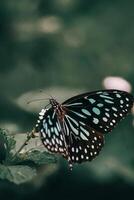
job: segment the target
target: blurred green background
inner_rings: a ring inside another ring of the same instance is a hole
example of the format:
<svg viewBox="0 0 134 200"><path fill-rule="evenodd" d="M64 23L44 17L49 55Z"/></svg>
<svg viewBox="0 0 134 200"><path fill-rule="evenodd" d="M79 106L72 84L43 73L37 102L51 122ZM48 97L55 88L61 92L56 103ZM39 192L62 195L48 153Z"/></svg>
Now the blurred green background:
<svg viewBox="0 0 134 200"><path fill-rule="evenodd" d="M30 99L34 99L38 98L38 90L43 89L56 97L59 101L77 93L99 89L103 88L102 83L103 79L108 76L120 76L128 80L133 88L134 84L134 58L133 54L134 50L134 1L130 0L24 0L20 1L16 0L0 0L0 82L1 98L0 109L1 113L0 118L0 127L9 129L12 132L24 132L32 129L37 119L37 113L46 102L37 102L31 107L25 103ZM4 199L68 199L102 199L106 198L111 199L125 199L134 194L134 137L132 121L132 116L128 116L112 133L106 137L106 144L99 157L90 163L75 166L72 172L68 170L66 162L61 159L58 165L53 169L47 169L45 175L34 183L17 186L4 181L0 181L0 197ZM44 97L49 97L44 93Z"/></svg>

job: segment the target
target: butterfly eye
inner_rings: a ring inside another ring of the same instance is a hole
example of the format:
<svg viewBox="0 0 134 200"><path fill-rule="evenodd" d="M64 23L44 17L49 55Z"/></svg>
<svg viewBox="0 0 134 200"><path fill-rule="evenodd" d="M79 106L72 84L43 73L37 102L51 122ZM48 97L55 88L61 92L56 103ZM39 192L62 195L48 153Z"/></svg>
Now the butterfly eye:
<svg viewBox="0 0 134 200"><path fill-rule="evenodd" d="M134 99L132 95L128 93L123 91L111 90L102 90L78 95L69 99L62 104L60 104L54 99L49 99L52 107L46 110L43 109L39 114L39 118L36 125L36 129L40 132L42 141L45 147L51 152L60 154L69 161L70 166L72 166L72 163L80 163L86 161L90 161L98 155L102 148L104 144L104 134L112 131L115 126L128 114L131 109L133 105Z"/></svg>

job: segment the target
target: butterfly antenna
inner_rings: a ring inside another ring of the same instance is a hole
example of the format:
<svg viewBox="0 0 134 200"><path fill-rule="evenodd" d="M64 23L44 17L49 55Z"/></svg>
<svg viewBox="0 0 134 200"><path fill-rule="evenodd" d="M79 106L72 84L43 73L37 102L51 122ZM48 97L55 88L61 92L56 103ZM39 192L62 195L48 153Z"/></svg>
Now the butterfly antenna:
<svg viewBox="0 0 134 200"><path fill-rule="evenodd" d="M46 92L45 90L41 89L38 91L41 93L47 94L46 95L49 96L49 100L51 97L51 99L55 99L54 98L51 94L47 93Z"/></svg>
<svg viewBox="0 0 134 200"><path fill-rule="evenodd" d="M38 101L43 101L47 100L47 101L51 98L41 98L37 99L33 99L27 102L27 104L28 104Z"/></svg>

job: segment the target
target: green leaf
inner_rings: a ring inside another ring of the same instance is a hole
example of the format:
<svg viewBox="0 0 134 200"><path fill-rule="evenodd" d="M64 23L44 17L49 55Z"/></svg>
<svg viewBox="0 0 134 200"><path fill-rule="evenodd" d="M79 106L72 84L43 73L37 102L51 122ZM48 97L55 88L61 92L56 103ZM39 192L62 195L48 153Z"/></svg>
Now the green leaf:
<svg viewBox="0 0 134 200"><path fill-rule="evenodd" d="M16 142L12 136L8 135L9 134L6 130L2 129L0 129L0 160L1 162L5 161L3 162L9 162L7 161L11 160L12 154L12 152L11 152L15 147Z"/></svg>
<svg viewBox="0 0 134 200"><path fill-rule="evenodd" d="M5 179L11 182L13 182L17 184L21 184L26 182L31 181L36 174L36 170L35 169L28 166L19 165L13 166L8 166L0 165L0 179L6 180Z"/></svg>
<svg viewBox="0 0 134 200"><path fill-rule="evenodd" d="M39 149L36 149L39 147L35 145L38 141L33 139L30 140L30 144L25 147L22 152L22 153L17 154L14 156L17 148L18 150L25 140L26 142L27 134L23 134L23 138L22 135L17 134L17 139L11 136L6 130L2 129L0 129L0 179L5 180L5 179L11 182L18 184L24 183L30 181L35 177L37 173L37 168L38 170L41 165L46 165L52 163L56 163L57 159L54 155L44 151L44 148ZM22 144L20 142L21 140Z"/></svg>
<svg viewBox="0 0 134 200"><path fill-rule="evenodd" d="M35 164L40 165L48 164L52 163L56 163L57 161L57 160L56 156L50 153L44 151L42 152L38 150L34 150L30 152L28 152L26 153L24 158L25 162L26 160L33 161Z"/></svg>

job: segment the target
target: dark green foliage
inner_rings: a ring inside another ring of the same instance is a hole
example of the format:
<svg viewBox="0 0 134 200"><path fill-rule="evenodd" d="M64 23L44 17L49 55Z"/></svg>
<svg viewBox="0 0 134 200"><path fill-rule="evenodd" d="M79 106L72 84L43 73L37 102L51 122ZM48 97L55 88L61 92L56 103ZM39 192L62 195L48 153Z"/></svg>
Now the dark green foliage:
<svg viewBox="0 0 134 200"><path fill-rule="evenodd" d="M15 147L16 142L12 136L9 136L7 131L2 129L0 129L0 162L3 163L1 162L7 163L11 161L12 157L13 156L12 151Z"/></svg>
<svg viewBox="0 0 134 200"><path fill-rule="evenodd" d="M54 163L56 162L56 158L55 156L51 156L51 154L47 152L41 152L38 150L33 150L33 151L26 153L24 161L33 161L34 163L35 164L39 166L45 164Z"/></svg>
<svg viewBox="0 0 134 200"><path fill-rule="evenodd" d="M14 156L15 146L16 148L16 142L14 138L15 137L10 136L10 135L6 130L0 129L0 175L0 179L5 180L5 179L11 182L13 182L17 184L26 183L24 182L31 181L37 174L37 169L42 165L46 165L52 163L56 163L56 157L44 151L35 150L29 151L25 153L21 154L16 154L16 156Z"/></svg>

